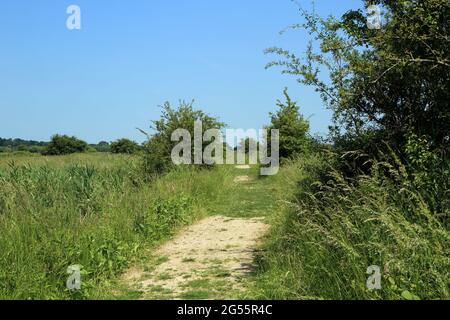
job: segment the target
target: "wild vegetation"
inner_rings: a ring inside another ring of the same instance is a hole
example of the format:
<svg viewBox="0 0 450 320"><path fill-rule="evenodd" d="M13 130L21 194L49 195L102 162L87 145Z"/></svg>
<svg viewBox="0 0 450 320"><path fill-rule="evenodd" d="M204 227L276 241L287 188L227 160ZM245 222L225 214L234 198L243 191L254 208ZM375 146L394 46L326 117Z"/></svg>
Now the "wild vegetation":
<svg viewBox="0 0 450 320"><path fill-rule="evenodd" d="M219 188L225 193L229 176L225 167L205 172L190 167L178 168L151 184L145 183L140 172L139 158L132 156L93 154L46 158L35 157L22 159L20 165L9 159L0 161L0 299L56 299L101 297L102 293L98 291L102 284L111 280L128 266L139 254L141 249L151 247L168 237L181 226L192 222L206 214L220 196ZM81 291L71 292L66 288L67 268L72 265L82 265L83 286Z"/></svg>
<svg viewBox="0 0 450 320"><path fill-rule="evenodd" d="M273 48L266 52L281 55L281 59L268 65L284 67L284 73L297 76L300 83L314 86L334 113L336 126L332 128L331 144L321 152L305 152L285 167L283 186L290 186L283 194L284 211L274 214L274 227L266 243L265 253L260 257L258 276L252 291L253 297L279 299L449 299L450 240L449 221L450 167L449 150L450 130L449 88L448 23L450 8L448 1L373 1L383 6L387 12L382 30L371 30L366 25L366 18L361 10L348 12L340 19L332 18L324 19L301 9L304 22L293 27L306 29L319 43L319 53L312 44L303 60L285 49ZM380 266L382 275L382 290L368 290L366 269L373 265ZM326 69L329 81L318 75Z"/></svg>
<svg viewBox="0 0 450 320"><path fill-rule="evenodd" d="M78 138L56 135L49 144L34 143L48 156L4 153L0 155L0 299L78 299L111 297L111 285L125 269L144 256L143 250L150 250L171 236L181 227L207 215L218 214L234 217L261 217L272 226L256 259L256 271L241 294L243 298L274 299L449 299L450 243L449 217L450 213L450 107L450 65L448 37L450 6L447 0L405 1L373 0L386 11L381 30L367 28L365 14L360 10L351 10L340 18L330 17L326 19L300 9L303 21L292 27L306 29L313 39L305 56L299 56L283 48L268 48L267 53L276 55L277 60L267 65L282 67L282 72L295 77L300 84L314 86L333 113L334 122L328 139L314 139L309 134L309 123L301 114L298 104L284 91L285 102L277 101L277 111L269 115L268 128L281 130L280 151L283 167L276 177L257 177L255 167L245 187L236 187L233 170L226 166L174 166L170 157L174 144L171 138L174 129L187 129L193 138L195 120L203 120L203 130L225 127L218 119L194 108L193 102L181 102L177 108L168 103L163 105L161 118L153 123L153 131L141 148L129 140L98 144L106 153L89 153L89 146ZM82 265L84 284L81 291L70 292L65 288L69 265ZM382 287L379 291L367 288L368 266L380 266ZM256 143L247 138L241 142L241 148ZM16 145L14 140L0 142Z"/></svg>
<svg viewBox="0 0 450 320"><path fill-rule="evenodd" d="M110 148L109 148L112 153L121 154L134 154L138 152L139 150L139 145L135 142L131 140L124 138L118 140L111 143Z"/></svg>
<svg viewBox="0 0 450 320"><path fill-rule="evenodd" d="M279 130L279 155L281 159L289 159L303 154L308 151L310 141L310 137L308 136L309 130L309 123L300 112L297 102L293 101L289 95L286 87L283 93L286 100L286 102L277 101L278 110L274 113L269 114L271 122L267 129L272 130L274 129Z"/></svg>
<svg viewBox="0 0 450 320"><path fill-rule="evenodd" d="M143 159L143 170L147 176L154 176L165 172L174 167L171 157L172 150L177 143L172 140L172 135L175 130L180 129L185 129L190 133L192 149L191 155L192 163L194 158L194 129L195 121L202 121L202 136L209 129L222 129L225 125L216 118L215 118L198 109L194 109L194 101L188 102L180 101L177 108L172 107L168 101L161 107L162 111L160 119L152 122L152 128L155 134L151 135L142 130L141 131L148 136L148 141L144 144ZM208 143L202 142L202 151Z"/></svg>

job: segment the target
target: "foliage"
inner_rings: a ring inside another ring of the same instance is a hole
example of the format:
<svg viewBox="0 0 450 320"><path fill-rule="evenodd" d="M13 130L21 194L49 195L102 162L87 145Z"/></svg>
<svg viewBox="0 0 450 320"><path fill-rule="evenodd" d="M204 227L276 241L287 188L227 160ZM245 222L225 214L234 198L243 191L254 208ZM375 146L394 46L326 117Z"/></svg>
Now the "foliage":
<svg viewBox="0 0 450 320"><path fill-rule="evenodd" d="M191 198L184 195L178 195L167 199L161 198L155 199L155 201L152 205L150 210L146 214L141 217L139 217L140 221L137 221L136 227L143 232L146 236L159 241L163 235L171 234L176 227L186 223L184 219L193 207Z"/></svg>
<svg viewBox="0 0 450 320"><path fill-rule="evenodd" d="M49 142L29 140L17 139L4 139L0 138L0 152L15 152L20 151L32 153L39 153L43 154L46 150L46 146L50 143ZM101 141L97 144L90 144L87 149L93 151L94 149L99 152L110 152L110 144L105 141Z"/></svg>
<svg viewBox="0 0 450 320"><path fill-rule="evenodd" d="M380 30L367 28L365 16L361 10L350 10L340 20L332 17L325 19L303 10L304 22L292 27L305 29L318 43L318 47L311 41L305 56L301 57L279 47L266 50L282 57L267 66L283 66L283 73L296 76L299 83L312 86L320 93L323 100L334 112L335 126L331 128L335 154L329 150L324 153L317 152L296 160L284 170L287 179L298 184L281 182L283 210L274 216L274 227L259 262L260 266L253 290L254 297L271 299L448 299L449 239L448 218L450 214L450 166L449 155L450 127L449 90L448 21L450 6L446 0L408 1L379 0L370 2L382 5L386 12L384 24ZM366 287L367 267L378 264L382 271L382 290L370 290ZM321 74L325 69L327 78Z"/></svg>
<svg viewBox="0 0 450 320"><path fill-rule="evenodd" d="M44 151L45 147L48 143L39 141L30 140L16 139L6 139L0 138L0 152L11 152L20 151L34 153L40 153Z"/></svg>
<svg viewBox="0 0 450 320"><path fill-rule="evenodd" d="M257 151L258 149L259 142L252 138L248 137L240 140L238 147L235 147L235 151L237 150L241 150L248 154L250 149L250 146L255 146Z"/></svg>
<svg viewBox="0 0 450 320"><path fill-rule="evenodd" d="M111 143L110 147L110 151L113 153L133 154L137 152L139 148L139 145L135 142L125 138L123 138Z"/></svg>
<svg viewBox="0 0 450 320"><path fill-rule="evenodd" d="M47 155L63 155L75 153L79 153L87 151L88 147L87 143L81 140L80 140L73 136L72 137L65 135L61 135L55 134L57 135L52 136L50 143L48 144L44 153Z"/></svg>
<svg viewBox="0 0 450 320"><path fill-rule="evenodd" d="M101 141L97 144L90 145L99 152L110 152L111 150L111 148L110 143L109 143L105 141Z"/></svg>
<svg viewBox="0 0 450 320"><path fill-rule="evenodd" d="M200 110L195 110L193 106L194 102L189 102L181 101L176 109L171 106L167 101L162 107L162 113L160 119L153 122L152 128L156 131L152 136L148 136L148 141L144 144L143 167L144 171L150 176L164 172L173 166L171 158L171 152L173 148L179 142L173 142L171 138L174 131L178 129L186 129L191 134L192 154L192 163L194 163L194 125L195 121L202 121L202 136L208 129L221 129L225 126L218 119L210 116ZM209 142L203 142L202 151Z"/></svg>
<svg viewBox="0 0 450 320"><path fill-rule="evenodd" d="M410 184L405 167L379 162L373 164L371 176L363 175L349 179L334 169L335 155L321 155L317 154L297 160L284 168L276 189L281 190L281 207L273 217L273 228L259 260L259 267L250 298L269 299L411 299L449 299L448 270L450 263L449 247L450 235L447 224L439 218L450 214L449 204L438 213L424 201L420 192ZM367 276L366 271L370 265L380 266L382 273L382 290L369 290L366 286Z"/></svg>
<svg viewBox="0 0 450 320"><path fill-rule="evenodd" d="M309 128L309 122L300 114L298 104L290 98L287 87L283 93L286 100L284 103L279 100L277 102L278 109L276 113L270 113L271 123L267 129L269 130L278 129L280 134L279 139L279 146L280 158L285 159L292 158L304 152L308 149L309 142L310 140L308 136Z"/></svg>
<svg viewBox="0 0 450 320"><path fill-rule="evenodd" d="M347 138L360 137L366 132L381 131L383 138L390 146L403 152L406 133L412 130L417 136L428 135L433 148L448 153L450 130L450 109L448 108L450 75L449 43L448 34L450 10L449 2L445 0L407 1L378 0L373 2L382 5L386 11L385 22L381 30L369 29L366 25L366 18L361 10L351 10L340 19L331 18L324 19L314 14L302 10L304 22L293 27L307 30L320 43L318 50L311 41L304 59L282 48L271 48L266 51L282 56L281 60L270 63L268 67L276 65L284 67L283 73L295 75L300 83L315 87L329 107L333 110L336 123L334 130L336 135L345 134ZM323 70L327 71L329 81L320 75Z"/></svg>
<svg viewBox="0 0 450 320"><path fill-rule="evenodd" d="M50 159L34 156L25 158L9 156L4 159L0 157L0 299L92 299L105 297L106 284L114 280L141 252L141 248L150 248L159 241L167 238L179 227L201 217L227 187L232 185L232 179L225 167L201 172L189 167L182 167L148 184L144 182L140 172L139 159L134 156L99 154L78 154L67 156L57 156ZM67 268L72 265L82 265L82 290L73 292L66 290ZM138 224L143 221L144 230Z"/></svg>
<svg viewBox="0 0 450 320"><path fill-rule="evenodd" d="M411 132L407 135L406 148L406 158L411 172L409 180L410 185L419 191L424 200L429 205L431 210L437 214L444 211L446 207L450 209L450 162L432 147L429 136L424 135L420 137ZM444 215L439 218L448 224L450 215Z"/></svg>

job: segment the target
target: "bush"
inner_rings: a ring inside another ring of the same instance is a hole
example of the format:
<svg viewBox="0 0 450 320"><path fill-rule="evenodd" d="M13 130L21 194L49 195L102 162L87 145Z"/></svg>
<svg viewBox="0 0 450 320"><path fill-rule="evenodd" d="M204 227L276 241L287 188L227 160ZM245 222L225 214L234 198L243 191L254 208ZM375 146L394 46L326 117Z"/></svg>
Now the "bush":
<svg viewBox="0 0 450 320"><path fill-rule="evenodd" d="M91 146L93 147L99 152L110 152L110 145L109 143L105 141L102 141L97 144Z"/></svg>
<svg viewBox="0 0 450 320"><path fill-rule="evenodd" d="M45 155L63 155L75 153L80 153L85 152L88 148L88 144L85 142L74 137L75 136L70 137L66 135L54 135L51 139L49 144L44 152Z"/></svg>
<svg viewBox="0 0 450 320"><path fill-rule="evenodd" d="M290 98L286 87L283 93L286 99L285 103L278 100L277 105L279 109L275 114L270 113L271 123L268 128L269 130L278 129L280 134L279 145L280 158L285 159L292 158L306 151L308 147L310 138L308 138L309 124L307 120L300 114L298 104Z"/></svg>
<svg viewBox="0 0 450 320"><path fill-rule="evenodd" d="M314 87L321 95L323 101L333 112L333 119L337 127L336 134L356 137L369 131L380 131L384 138L379 147L387 142L389 146L404 152L405 134L411 130L418 136L427 135L432 148L448 155L450 139L449 74L448 40L444 41L440 38L448 33L448 17L450 13L450 5L448 0L403 1L376 0L372 1L361 1L361 6L365 3L380 4L386 18L383 23L382 31L369 28L367 24L367 17L361 9L348 10L340 19L333 17L322 18L315 13L301 10L303 21L293 25L292 29L301 29L310 35L311 41L318 44L309 46L305 54L301 56L283 48L269 48L266 53L275 54L278 58L267 66L280 66L284 74L293 75L299 83Z"/></svg>
<svg viewBox="0 0 450 320"><path fill-rule="evenodd" d="M223 123L219 122L217 118L212 117L200 110L193 109L193 101L189 103L181 101L178 108L174 109L167 101L162 107L162 114L159 120L153 121L153 128L156 132L151 136L146 135L150 138L144 145L144 151L142 160L144 170L149 177L164 172L173 167L171 156L172 149L179 142L173 142L171 138L174 131L178 129L185 129L190 132L191 138L192 150L194 150L194 127L195 121L202 121L202 134L209 129L220 129L224 127ZM193 151L191 157L193 163L194 155ZM203 148L209 144L204 142Z"/></svg>
<svg viewBox="0 0 450 320"><path fill-rule="evenodd" d="M110 147L110 151L113 153L120 154L133 154L137 152L139 147L137 143L128 139L124 138L111 143Z"/></svg>

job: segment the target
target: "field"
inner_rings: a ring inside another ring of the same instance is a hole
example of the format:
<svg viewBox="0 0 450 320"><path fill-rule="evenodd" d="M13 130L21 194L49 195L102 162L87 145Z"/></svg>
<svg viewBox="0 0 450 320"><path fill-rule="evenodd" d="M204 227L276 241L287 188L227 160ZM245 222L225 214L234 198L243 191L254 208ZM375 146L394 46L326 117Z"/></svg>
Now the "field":
<svg viewBox="0 0 450 320"><path fill-rule="evenodd" d="M96 1L70 7L64 30L64 8L47 1L32 7L33 19L23 18L24 5L12 0L5 11L2 58L5 94L0 95L3 122L0 128L0 300L14 300L309 300L448 300L450 296L450 49L449 31L450 1L442 0L310 1L268 1L260 5L239 1L200 1L182 6L166 1L153 2L138 0L132 5L119 1L106 9ZM262 73L263 69L277 69L287 79L278 81L273 73Z"/></svg>
<svg viewBox="0 0 450 320"><path fill-rule="evenodd" d="M449 207L443 203L442 213L436 212L416 188L404 181L400 187L390 179L376 174L359 176L354 179L346 179L332 167L332 162L326 155L312 154L289 164L284 167L275 184L284 188L277 210L271 216L271 230L264 244L264 253L258 259L258 268L248 297L260 299L302 299L364 300L381 299L390 300L449 299L450 237L448 226ZM370 265L380 267L381 287L377 290L371 290L368 286ZM405 171L391 168L391 174L401 178ZM319 177L328 172L329 180Z"/></svg>
<svg viewBox="0 0 450 320"><path fill-rule="evenodd" d="M449 242L450 236L447 227L439 217L449 214L436 215L418 193L406 186L401 190L382 177L361 176L352 182L340 178L321 153L312 153L286 164L275 177L259 177L257 166L244 170L229 166L217 166L212 169L197 169L191 166L180 167L148 182L141 177L138 156L115 155L96 153L54 157L19 155L1 155L0 160L0 299L228 299L232 298L255 299L448 299ZM82 265L82 290L71 291L66 288L67 268L73 265ZM372 265L382 266L382 290L368 290L366 269ZM321 186L319 175L325 171L335 174L333 181Z"/></svg>
<svg viewBox="0 0 450 320"><path fill-rule="evenodd" d="M138 258L142 248L152 247L172 235L175 230L206 215L210 207L225 194L232 182L227 166L207 171L200 171L190 168L180 168L151 183L143 181L137 169L138 159L132 156L119 156L104 154L80 154L60 157L21 156L1 155L0 160L0 299L56 299L101 297L100 287L126 269L133 260ZM72 265L82 265L83 289L75 293L66 290L67 268Z"/></svg>

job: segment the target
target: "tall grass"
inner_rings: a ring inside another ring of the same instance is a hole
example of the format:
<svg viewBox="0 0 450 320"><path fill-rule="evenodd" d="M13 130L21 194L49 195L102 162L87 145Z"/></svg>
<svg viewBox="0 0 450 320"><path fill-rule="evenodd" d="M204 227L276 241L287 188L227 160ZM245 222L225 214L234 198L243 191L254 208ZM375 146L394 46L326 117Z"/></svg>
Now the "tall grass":
<svg viewBox="0 0 450 320"><path fill-rule="evenodd" d="M279 202L284 207L274 218L274 225L265 245L265 253L260 257L257 279L251 293L252 297L271 299L449 299L450 243L450 232L442 217L449 216L449 207L443 212L433 212L418 191L408 185L394 183L392 177L404 175L404 170L380 163L375 165L373 175L361 176L351 180L345 179L332 168L328 159L315 155L291 164L281 173L288 182L291 197ZM366 285L367 268L372 265L380 266L382 273L382 290L369 290ZM287 184L280 177L280 187ZM324 179L323 172L328 174L329 179ZM384 176L388 170L390 178Z"/></svg>
<svg viewBox="0 0 450 320"><path fill-rule="evenodd" d="M98 296L97 288L104 282L112 279L123 271L144 246L149 247L170 236L179 227L207 214L208 209L233 182L225 166L205 172L186 167L178 169L150 183L144 182L140 175L136 158L106 155L76 155L66 157L44 158L44 157L0 161L0 299L82 299ZM82 265L82 291L71 292L66 289L67 268L72 265Z"/></svg>

